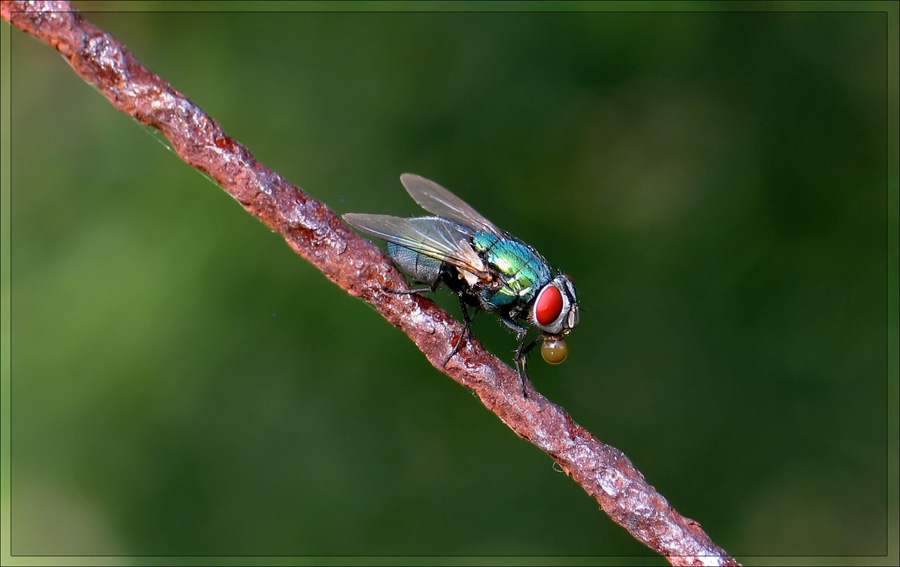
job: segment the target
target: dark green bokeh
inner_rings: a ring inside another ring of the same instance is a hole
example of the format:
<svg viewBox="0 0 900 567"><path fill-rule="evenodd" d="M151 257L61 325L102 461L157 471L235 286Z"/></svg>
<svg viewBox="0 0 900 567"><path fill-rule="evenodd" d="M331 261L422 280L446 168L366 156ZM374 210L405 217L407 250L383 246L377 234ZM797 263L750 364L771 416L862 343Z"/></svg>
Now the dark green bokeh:
<svg viewBox="0 0 900 567"><path fill-rule="evenodd" d="M397 180L401 172L417 172L450 188L502 227L525 239L576 280L585 309L566 365L531 364L534 384L601 439L623 450L678 511L700 522L716 542L735 555L866 555L886 552L886 21L884 13L605 13L95 13L86 16L128 46L142 62L189 96L265 163L339 212L420 214ZM431 368L413 345L368 307L339 290L240 207L77 77L50 48L12 30L12 357L12 553L75 555L649 555L543 454L517 438L465 390ZM480 317L474 331L495 352L510 359L516 340L488 315ZM458 315L451 297L439 301Z"/></svg>

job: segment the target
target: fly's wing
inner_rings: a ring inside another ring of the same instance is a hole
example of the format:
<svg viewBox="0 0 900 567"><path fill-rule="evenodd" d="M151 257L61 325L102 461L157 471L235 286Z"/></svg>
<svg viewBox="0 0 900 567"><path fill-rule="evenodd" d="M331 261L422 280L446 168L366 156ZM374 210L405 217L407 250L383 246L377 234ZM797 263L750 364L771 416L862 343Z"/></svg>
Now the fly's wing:
<svg viewBox="0 0 900 567"><path fill-rule="evenodd" d="M503 232L469 205L445 188L434 182L414 174L404 173L400 178L403 185L414 200L425 210L440 217L449 219L478 231L485 231L503 237Z"/></svg>
<svg viewBox="0 0 900 567"><path fill-rule="evenodd" d="M480 279L486 279L490 277L487 267L469 243L473 232L468 228L442 218L430 217L404 218L385 215L348 213L343 216L344 220L357 229L379 238L449 264L474 275Z"/></svg>

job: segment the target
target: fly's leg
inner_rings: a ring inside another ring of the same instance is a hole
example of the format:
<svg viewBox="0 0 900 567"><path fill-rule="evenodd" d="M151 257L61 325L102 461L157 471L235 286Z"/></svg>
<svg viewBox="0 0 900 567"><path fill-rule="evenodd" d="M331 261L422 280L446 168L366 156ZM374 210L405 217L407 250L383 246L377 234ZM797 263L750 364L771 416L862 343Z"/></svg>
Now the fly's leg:
<svg viewBox="0 0 900 567"><path fill-rule="evenodd" d="M383 285L380 286L385 291L393 294L402 295L417 295L423 293L435 292L434 286L423 287L404 290L396 290Z"/></svg>
<svg viewBox="0 0 900 567"><path fill-rule="evenodd" d="M462 293L459 293L459 298L461 310L464 318L464 330L448 355L443 362L444 367L454 355L457 354L463 343L469 336L473 316L469 316L468 308L464 300Z"/></svg>
<svg viewBox="0 0 900 567"><path fill-rule="evenodd" d="M519 342L514 359L515 366L521 383L523 397L527 398L526 385L529 380L527 370L527 359L526 355L534 348L540 338L540 335L530 343L526 345L527 335L527 329L510 318L501 316L501 321L508 327L517 333L517 337Z"/></svg>
<svg viewBox="0 0 900 567"><path fill-rule="evenodd" d="M463 294L460 291L459 296L460 305L464 319L464 330L448 355L443 361L442 366L446 366L450 359L458 352L470 333L470 327L472 323L472 316L469 315L468 308L465 302ZM434 292L439 283L436 281L434 285L404 290L395 290L382 285L381 288L390 293L401 295L416 295L422 293Z"/></svg>
<svg viewBox="0 0 900 567"><path fill-rule="evenodd" d="M525 346L526 338L523 334L516 353L515 360L517 364L517 369L521 367L520 377L522 380L522 387L523 397L528 397L525 388L525 380L528 379L527 370L527 355L537 344L543 337L543 335L538 336Z"/></svg>

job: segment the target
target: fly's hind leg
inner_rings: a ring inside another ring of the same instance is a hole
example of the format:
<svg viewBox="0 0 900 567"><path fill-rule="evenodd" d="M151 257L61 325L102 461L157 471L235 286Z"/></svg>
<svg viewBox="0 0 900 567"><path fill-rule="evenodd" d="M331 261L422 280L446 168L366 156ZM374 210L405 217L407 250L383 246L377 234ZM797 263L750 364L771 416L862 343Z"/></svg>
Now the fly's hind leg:
<svg viewBox="0 0 900 567"><path fill-rule="evenodd" d="M434 292L437 285L426 286L424 287L419 287L403 290L399 290L393 289L381 284L381 288L385 291L393 294L400 295L416 295L424 293Z"/></svg>
<svg viewBox="0 0 900 567"><path fill-rule="evenodd" d="M474 315L470 316L463 292L458 292L460 305L464 319L464 328L463 332L455 343L450 353L444 359L442 365L444 368L449 361L460 349L469 336L472 320ZM440 279L435 279L434 283L430 285L424 282L415 282L426 286L424 287L418 287L405 290L395 290L383 285L381 287L387 292L400 295L417 295L422 293L435 292L440 283ZM478 309L476 306L476 314Z"/></svg>

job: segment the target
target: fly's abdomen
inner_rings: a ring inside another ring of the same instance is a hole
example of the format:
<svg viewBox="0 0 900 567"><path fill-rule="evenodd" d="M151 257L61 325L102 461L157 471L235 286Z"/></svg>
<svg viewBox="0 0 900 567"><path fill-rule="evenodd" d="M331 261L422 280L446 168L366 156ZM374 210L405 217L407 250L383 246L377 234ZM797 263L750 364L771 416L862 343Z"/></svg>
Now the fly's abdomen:
<svg viewBox="0 0 900 567"><path fill-rule="evenodd" d="M474 248L481 254L485 261L499 276L500 285L484 291L482 295L485 302L497 308L505 307L520 302L527 303L532 299L535 293L552 279L551 271L545 260L532 248L514 238L500 238L488 232L479 232L474 235L472 242Z"/></svg>
<svg viewBox="0 0 900 567"><path fill-rule="evenodd" d="M387 252L390 258L405 272L421 283L433 285L438 281L441 273L442 261L429 257L405 247L389 242L387 245Z"/></svg>

